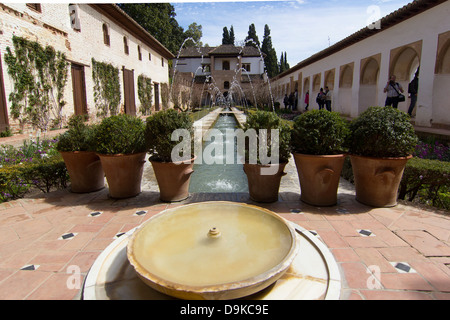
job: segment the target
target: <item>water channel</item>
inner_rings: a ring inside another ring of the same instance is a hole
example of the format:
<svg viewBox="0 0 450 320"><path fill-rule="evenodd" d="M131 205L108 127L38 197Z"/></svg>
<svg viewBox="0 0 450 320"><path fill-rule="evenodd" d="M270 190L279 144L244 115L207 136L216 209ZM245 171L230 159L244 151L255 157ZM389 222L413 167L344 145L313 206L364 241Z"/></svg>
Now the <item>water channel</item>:
<svg viewBox="0 0 450 320"><path fill-rule="evenodd" d="M248 192L248 184L246 176L243 170L243 165L237 163L237 146L236 139L226 139L226 129L235 129L238 124L233 114L221 114L217 120L213 128L220 130L221 135L217 142L214 137L209 141L204 142L203 151L207 146L214 147L212 144L223 144L223 155L211 154L215 160L213 164L196 164L194 167L194 173L191 177L189 193L225 193ZM234 144L234 164L226 164L226 155L227 144ZM219 164L222 157L223 164Z"/></svg>

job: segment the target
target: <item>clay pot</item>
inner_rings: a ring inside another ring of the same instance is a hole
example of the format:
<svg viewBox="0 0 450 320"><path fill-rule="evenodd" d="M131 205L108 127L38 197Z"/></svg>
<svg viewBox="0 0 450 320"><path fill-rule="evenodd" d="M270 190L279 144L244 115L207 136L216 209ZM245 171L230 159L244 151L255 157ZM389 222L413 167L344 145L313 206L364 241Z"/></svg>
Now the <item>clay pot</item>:
<svg viewBox="0 0 450 320"><path fill-rule="evenodd" d="M278 201L278 197L281 178L286 175L284 170L288 162L277 165L267 165L251 164L245 163L243 168L245 173L247 176L250 198L254 201L264 203L270 203ZM262 170L267 170L267 173L266 173Z"/></svg>
<svg viewBox="0 0 450 320"><path fill-rule="evenodd" d="M109 190L109 196L112 198L120 199L133 197L137 195L141 192L141 184L143 172L143 168L145 161L145 151L144 153L130 154L125 155L121 154L115 155L105 155L99 154L100 159L107 179Z"/></svg>
<svg viewBox="0 0 450 320"><path fill-rule="evenodd" d="M337 191L346 154L334 155L324 155L322 156L298 154L294 154L295 161L301 189L301 200L308 204L316 206L333 206L337 204Z"/></svg>
<svg viewBox="0 0 450 320"><path fill-rule="evenodd" d="M192 158L189 163L179 162L176 163L172 162L160 162L148 160L151 162L160 191L160 200L164 202L179 202L189 198L189 191L190 177L194 171L193 169L195 158Z"/></svg>
<svg viewBox="0 0 450 320"><path fill-rule="evenodd" d="M71 191L75 193L87 193L97 191L105 187L105 181L104 183L105 175L99 158L94 152L80 151L76 151L72 152L60 152L63 158L70 177L71 185Z"/></svg>
<svg viewBox="0 0 450 320"><path fill-rule="evenodd" d="M413 156L398 158L375 158L351 155L350 157L354 176L356 195L356 200L364 204L374 207L393 207L397 205L398 194L398 190L407 161Z"/></svg>

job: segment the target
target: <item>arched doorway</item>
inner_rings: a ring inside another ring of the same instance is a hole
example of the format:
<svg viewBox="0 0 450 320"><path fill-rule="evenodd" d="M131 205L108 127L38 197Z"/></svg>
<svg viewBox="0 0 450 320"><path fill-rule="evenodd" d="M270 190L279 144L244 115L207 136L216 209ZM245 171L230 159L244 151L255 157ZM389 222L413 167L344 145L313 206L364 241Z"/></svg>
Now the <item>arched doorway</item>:
<svg viewBox="0 0 450 320"><path fill-rule="evenodd" d="M361 63L360 88L359 93L359 114L363 112L371 106L385 105L381 104L378 100L378 83L379 79L380 63L381 55L375 56L363 59Z"/></svg>
<svg viewBox="0 0 450 320"><path fill-rule="evenodd" d="M439 35L437 56L433 89L433 107L432 115L433 123L437 123L441 124L450 125L450 116L448 104L448 90L450 87L450 31ZM419 84L419 96L420 94L420 82Z"/></svg>
<svg viewBox="0 0 450 320"><path fill-rule="evenodd" d="M408 97L408 86L410 82L413 78L420 64L420 56L422 49L422 41L421 41L391 50L390 75L395 75L398 83L402 86L405 92L404 94ZM399 109L407 113L410 103L410 99L408 99L404 102L399 104Z"/></svg>
<svg viewBox="0 0 450 320"><path fill-rule="evenodd" d="M339 101L338 105L342 114L350 116L351 114L352 99L352 95L353 77L354 63L353 63L342 66L340 67L339 81Z"/></svg>

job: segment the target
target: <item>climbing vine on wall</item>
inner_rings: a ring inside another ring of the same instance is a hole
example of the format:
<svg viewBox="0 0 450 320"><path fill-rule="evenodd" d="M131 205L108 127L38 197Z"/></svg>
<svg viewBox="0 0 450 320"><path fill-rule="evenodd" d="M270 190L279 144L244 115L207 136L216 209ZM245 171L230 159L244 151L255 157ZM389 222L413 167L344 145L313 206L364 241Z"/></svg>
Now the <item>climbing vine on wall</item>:
<svg viewBox="0 0 450 320"><path fill-rule="evenodd" d="M49 126L56 127L62 125L62 110L66 103L64 99L64 90L67 82L68 68L68 63L65 59L65 54L56 50L50 46L44 47L37 42L28 40L21 37L13 36L12 40L14 48L13 52L9 47L6 48L5 61L8 69L8 73L12 80L14 88L9 97L11 104L10 112L14 119L18 119L21 124L30 123L36 128L43 130L47 130Z"/></svg>
<svg viewBox="0 0 450 320"><path fill-rule="evenodd" d="M119 106L121 99L119 75L119 69L110 64L103 62L99 62L92 58L92 66L93 70L92 74L94 83L94 100L97 111L97 116L103 118L112 115L116 115L119 110Z"/></svg>
<svg viewBox="0 0 450 320"><path fill-rule="evenodd" d="M140 107L140 111L142 115L149 115L151 112L153 96L152 93L152 80L149 78L142 74L138 76L138 97L141 104Z"/></svg>

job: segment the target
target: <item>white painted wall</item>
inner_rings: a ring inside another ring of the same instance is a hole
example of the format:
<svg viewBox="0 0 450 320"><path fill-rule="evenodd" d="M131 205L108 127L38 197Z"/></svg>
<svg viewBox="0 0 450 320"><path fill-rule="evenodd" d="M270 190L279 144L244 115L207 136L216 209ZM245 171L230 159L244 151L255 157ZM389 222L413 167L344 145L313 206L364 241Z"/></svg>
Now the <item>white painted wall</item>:
<svg viewBox="0 0 450 320"><path fill-rule="evenodd" d="M324 87L324 75L327 70L335 69L336 75L333 104L333 109L350 116L355 117L369 106L375 104L384 105L386 94L382 91L389 78L389 69L391 58L391 50L417 42L422 40L422 46L420 54L420 83L417 107L416 124L423 126L431 126L431 122L450 125L450 114L447 96L441 93L450 87L449 76L435 75L435 69L438 39L439 35L450 30L450 1L447 1L416 16L404 21L373 36L368 38L314 63L272 82L272 87L282 87L290 83L290 77L295 76L294 80L303 83L305 78L310 77L310 105L317 109L315 98L317 91L313 91L313 76L321 73L321 81L320 86ZM360 84L360 78L361 60L381 53L381 63L376 88ZM354 62L353 83L351 90L351 97L348 87L341 91L339 84L340 66ZM399 110L408 111L409 101L399 104ZM277 93L276 100L282 104L282 96ZM401 82L407 93L408 82ZM305 90L301 90L301 97L304 97ZM297 76L301 71L302 79ZM302 98L300 106L304 105ZM298 88L303 89L303 85Z"/></svg>
<svg viewBox="0 0 450 320"><path fill-rule="evenodd" d="M112 64L120 70L121 101L122 107L124 102L122 67L134 71L135 93L136 110L138 113L140 104L137 92L137 80L139 75L143 74L152 79L155 84L168 83L169 62L153 49L145 44L87 4L78 4L78 13L81 28L80 32L73 30L70 23L69 4L41 3L42 13L38 13L28 8L25 4L14 3L5 5L24 16L18 18L14 12L9 13L0 9L0 50L3 58L7 47L13 47L12 36L14 35L37 41L43 45L51 45L57 50L65 53L68 60L85 66L85 73L86 91L88 110L91 116L95 118L96 111L94 105L91 59ZM67 104L64 108L64 115L68 117L74 112L71 73L69 67L65 98ZM7 100L14 87L7 74L7 67L3 59L3 75ZM109 25L110 41L110 46L106 46L103 42L102 23ZM42 27L43 22L65 33L66 36ZM123 36L128 38L129 55L124 53ZM138 59L137 45L141 47L142 61ZM34 18L38 23L33 23Z"/></svg>

